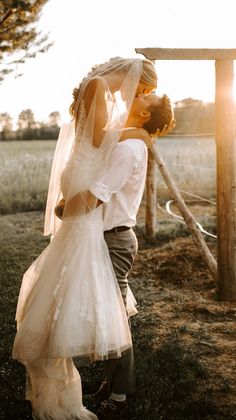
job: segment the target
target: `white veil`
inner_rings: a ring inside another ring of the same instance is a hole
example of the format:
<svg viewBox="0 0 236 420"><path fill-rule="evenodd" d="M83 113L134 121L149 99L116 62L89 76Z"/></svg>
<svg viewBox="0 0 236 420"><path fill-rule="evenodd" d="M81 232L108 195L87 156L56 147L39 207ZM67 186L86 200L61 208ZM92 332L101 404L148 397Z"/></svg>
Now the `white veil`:
<svg viewBox="0 0 236 420"><path fill-rule="evenodd" d="M68 218L69 213L66 206L75 195L80 196L81 203L79 212L83 214L87 213L87 196L85 192L106 167L106 161L113 146L119 139L121 129L125 127L129 112L140 82L156 88L156 73L153 65L149 60L135 59L126 59L117 57L92 69L90 73L84 78L75 92L72 110L74 118L71 123L62 125L59 136L54 156L51 172L48 193L45 217L44 235L55 234L60 226L61 222L54 214L54 209L61 198L65 198L65 205L63 216ZM71 216L70 221L76 221L76 217ZM90 207L96 207L96 203L93 202Z"/></svg>

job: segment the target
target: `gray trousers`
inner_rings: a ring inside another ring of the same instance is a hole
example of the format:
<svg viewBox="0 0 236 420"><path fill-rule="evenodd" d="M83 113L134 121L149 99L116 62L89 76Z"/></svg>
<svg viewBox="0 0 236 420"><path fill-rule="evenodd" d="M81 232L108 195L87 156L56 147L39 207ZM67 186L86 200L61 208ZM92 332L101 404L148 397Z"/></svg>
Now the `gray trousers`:
<svg viewBox="0 0 236 420"><path fill-rule="evenodd" d="M120 232L104 232L105 241L106 241L111 259L115 274L117 278L125 305L126 305L126 301L128 281L128 274L133 264L134 258L138 249L138 244L137 239L132 229ZM133 353L133 347L121 353L123 354L120 358L105 360L105 367L106 377L108 381L108 388L109 394L112 392L119 394L127 394L133 392L135 389L134 362Z"/></svg>

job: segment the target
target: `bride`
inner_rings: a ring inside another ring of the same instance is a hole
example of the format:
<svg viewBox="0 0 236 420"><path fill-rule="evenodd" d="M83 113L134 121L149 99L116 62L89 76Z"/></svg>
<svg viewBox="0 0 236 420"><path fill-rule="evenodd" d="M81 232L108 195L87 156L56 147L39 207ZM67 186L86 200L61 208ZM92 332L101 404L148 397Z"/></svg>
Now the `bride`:
<svg viewBox="0 0 236 420"><path fill-rule="evenodd" d="M89 187L105 170L115 144L120 138L122 130L125 126L134 97L140 94L147 93L156 88L156 74L152 63L147 60L115 58L95 68L81 81L80 87L74 90L74 101L70 109L74 119L71 123L62 127L56 148L51 173L45 218L45 235L51 234L51 242L24 274L16 311L17 331L13 348L13 357L23 363L27 373L26 396L32 403L33 418L42 420L93 419L98 418L83 406L80 375L73 363L72 357L77 356L89 357L91 361L120 357L122 352L132 346L130 331L126 311L118 284L116 280L103 234L103 220L102 207L93 199L88 208L89 198L85 192ZM79 214L74 215L67 211L66 203L74 196L80 194L80 205ZM54 213L55 205L63 198L65 202L62 220L58 219ZM129 315L135 313L134 297L129 291ZM135 128L133 134L137 135Z"/></svg>

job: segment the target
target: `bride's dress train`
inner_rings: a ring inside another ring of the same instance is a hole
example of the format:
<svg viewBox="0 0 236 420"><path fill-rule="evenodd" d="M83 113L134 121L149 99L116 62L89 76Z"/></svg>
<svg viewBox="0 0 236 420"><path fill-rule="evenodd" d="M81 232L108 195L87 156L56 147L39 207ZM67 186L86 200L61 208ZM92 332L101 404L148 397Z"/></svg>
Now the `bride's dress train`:
<svg viewBox="0 0 236 420"><path fill-rule="evenodd" d="M31 401L33 411L32 416L34 420L65 420L69 419L88 420L96 420L97 416L83 406L82 399L82 391L80 375L78 371L75 367L71 358L52 359L51 361L39 360L34 364L26 364L27 375L26 392L26 399Z"/></svg>

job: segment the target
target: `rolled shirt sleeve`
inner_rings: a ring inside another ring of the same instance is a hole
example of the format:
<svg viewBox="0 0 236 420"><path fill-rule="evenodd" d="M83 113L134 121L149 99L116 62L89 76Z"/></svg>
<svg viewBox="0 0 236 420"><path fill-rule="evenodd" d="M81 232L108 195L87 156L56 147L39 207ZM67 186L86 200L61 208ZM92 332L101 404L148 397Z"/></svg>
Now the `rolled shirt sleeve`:
<svg viewBox="0 0 236 420"><path fill-rule="evenodd" d="M111 155L108 167L100 179L93 183L89 189L92 194L100 200L106 203L111 199L112 195L116 193L121 190L126 183L130 176L136 163L136 159L134 154L131 148L127 144L118 143L115 148Z"/></svg>

